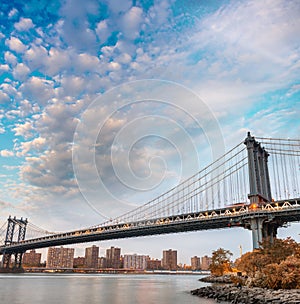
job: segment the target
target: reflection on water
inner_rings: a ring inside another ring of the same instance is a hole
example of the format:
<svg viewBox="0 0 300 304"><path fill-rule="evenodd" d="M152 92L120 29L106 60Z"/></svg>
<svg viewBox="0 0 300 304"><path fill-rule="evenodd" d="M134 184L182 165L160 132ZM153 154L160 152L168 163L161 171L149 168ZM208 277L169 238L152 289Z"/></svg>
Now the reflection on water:
<svg viewBox="0 0 300 304"><path fill-rule="evenodd" d="M206 285L197 280L202 276L192 275L127 275L79 274L0 274L0 303L21 304L27 303L34 304L51 304L55 303L72 304L80 304L84 303L89 304L133 304L137 303L148 304L167 303L209 304L216 303L212 300L203 299L190 295L190 290Z"/></svg>

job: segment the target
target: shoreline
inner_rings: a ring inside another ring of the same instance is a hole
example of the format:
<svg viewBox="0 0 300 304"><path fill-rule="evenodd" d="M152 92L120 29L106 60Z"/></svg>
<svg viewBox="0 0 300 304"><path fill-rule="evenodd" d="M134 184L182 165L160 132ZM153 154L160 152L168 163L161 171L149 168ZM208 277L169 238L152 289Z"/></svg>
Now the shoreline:
<svg viewBox="0 0 300 304"><path fill-rule="evenodd" d="M21 270L16 271L13 269L2 271L0 269L0 273L44 273L49 274L53 273L58 274L60 273L63 274L114 274L135 275L139 274L150 275L192 275L205 276L210 273L198 271L187 271L179 270L175 271L159 270L144 270L122 269L86 269L82 268L68 269L60 269L38 268L24 268Z"/></svg>
<svg viewBox="0 0 300 304"><path fill-rule="evenodd" d="M300 289L280 290L274 290L266 289L255 287L248 287L244 286L239 288L239 287L228 285L226 286L212 286L202 287L191 291L191 294L200 297L204 298L208 298L216 300L217 302L222 301L228 302L234 304L254 304L252 303L261 304L267 303L278 304L295 304L300 303Z"/></svg>

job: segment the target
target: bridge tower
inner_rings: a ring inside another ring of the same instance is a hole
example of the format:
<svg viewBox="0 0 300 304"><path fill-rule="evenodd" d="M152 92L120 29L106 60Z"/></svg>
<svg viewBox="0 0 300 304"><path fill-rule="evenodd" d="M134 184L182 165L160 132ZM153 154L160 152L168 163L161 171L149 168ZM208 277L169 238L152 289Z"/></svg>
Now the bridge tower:
<svg viewBox="0 0 300 304"><path fill-rule="evenodd" d="M254 137L253 138L249 131L244 142L247 148L248 154L248 165L249 175L250 193L247 195L250 201L250 205L253 210L266 204L272 201L268 163L269 153L262 147L260 143L256 141ZM253 249L258 248L263 240L268 240L272 243L277 234L277 228L284 225L270 217L266 218L257 217L253 216L253 218L244 226L252 231Z"/></svg>
<svg viewBox="0 0 300 304"><path fill-rule="evenodd" d="M27 223L28 223L27 219L22 219L24 218L18 219L15 217L13 218L9 215L4 245L9 245L23 241L25 238ZM4 252L2 260L2 263L1 268L9 268L11 260L11 256L14 255L14 268L19 269L21 269L23 253L25 252L13 252L6 253ZM17 234L17 238L16 239L15 234Z"/></svg>
<svg viewBox="0 0 300 304"><path fill-rule="evenodd" d="M268 160L269 154L250 134L248 131L248 135L244 142L247 147L248 155L249 182L250 184L250 193L248 196L251 204L255 204L259 206L272 200L271 193L270 181L268 167Z"/></svg>

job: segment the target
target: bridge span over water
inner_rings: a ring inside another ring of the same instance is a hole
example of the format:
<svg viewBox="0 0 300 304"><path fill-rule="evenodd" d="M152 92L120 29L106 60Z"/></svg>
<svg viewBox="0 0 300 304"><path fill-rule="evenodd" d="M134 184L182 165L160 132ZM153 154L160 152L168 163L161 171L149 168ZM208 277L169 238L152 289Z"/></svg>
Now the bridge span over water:
<svg viewBox="0 0 300 304"><path fill-rule="evenodd" d="M7 224L2 226L3 243L0 247L0 253L2 257L2 267L9 267L11 256L15 255L15 267L21 267L22 255L27 250L62 245L161 234L236 227L241 227L252 231L253 248L258 248L263 239L267 239L272 242L277 233L277 229L284 226L288 223L300 221L300 139L253 138L249 132L246 139L217 160L177 186L140 207L109 221L88 228L61 233L55 233L42 230L25 219L8 218ZM25 238L27 229L40 230L44 235L39 237Z"/></svg>

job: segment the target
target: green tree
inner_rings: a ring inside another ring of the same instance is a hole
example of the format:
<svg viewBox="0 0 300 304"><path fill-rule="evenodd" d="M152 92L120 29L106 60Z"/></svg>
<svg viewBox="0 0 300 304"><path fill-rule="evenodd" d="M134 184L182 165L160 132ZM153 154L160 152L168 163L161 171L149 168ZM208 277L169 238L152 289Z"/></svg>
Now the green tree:
<svg viewBox="0 0 300 304"><path fill-rule="evenodd" d="M217 276L221 276L226 272L231 271L230 260L232 253L228 250L222 249L224 248L220 248L212 252L212 262L210 266L210 270L212 274Z"/></svg>

